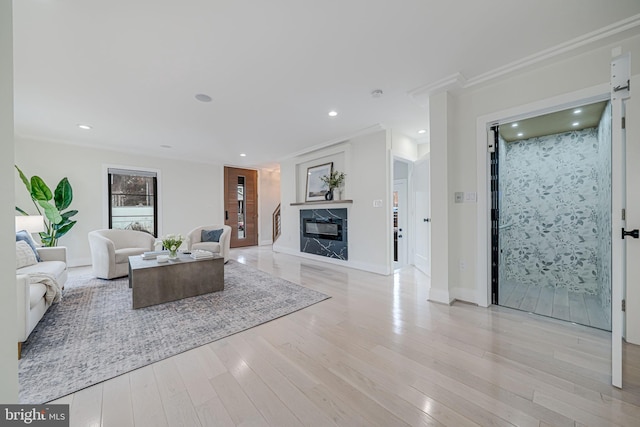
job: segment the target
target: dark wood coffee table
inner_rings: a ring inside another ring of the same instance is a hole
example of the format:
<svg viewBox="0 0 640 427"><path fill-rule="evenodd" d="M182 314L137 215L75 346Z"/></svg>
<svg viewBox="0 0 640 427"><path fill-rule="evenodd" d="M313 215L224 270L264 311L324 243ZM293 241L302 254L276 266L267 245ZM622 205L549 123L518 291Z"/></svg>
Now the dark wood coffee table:
<svg viewBox="0 0 640 427"><path fill-rule="evenodd" d="M143 260L141 256L129 256L129 286L132 290L132 307L135 309L168 302L199 295L224 290L224 257L216 255L210 259L196 260L185 254L179 254L178 259L159 264L156 259L148 260Z"/></svg>

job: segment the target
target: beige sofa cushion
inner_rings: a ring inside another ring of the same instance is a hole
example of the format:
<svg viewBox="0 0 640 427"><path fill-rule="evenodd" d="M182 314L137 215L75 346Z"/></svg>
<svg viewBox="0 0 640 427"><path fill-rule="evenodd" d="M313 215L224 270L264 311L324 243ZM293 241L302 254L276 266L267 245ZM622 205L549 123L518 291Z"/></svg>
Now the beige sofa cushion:
<svg viewBox="0 0 640 427"><path fill-rule="evenodd" d="M38 263L28 266L17 269L17 274L43 273L51 275L57 279L60 280L66 268L66 264L61 261L47 261ZM61 287L64 283L60 283Z"/></svg>
<svg viewBox="0 0 640 427"><path fill-rule="evenodd" d="M22 241L16 241L16 268L19 269L23 267L30 266L36 264L37 260L35 254L33 250L27 242L20 240Z"/></svg>
<svg viewBox="0 0 640 427"><path fill-rule="evenodd" d="M37 304L43 299L47 289L43 283L30 283L30 308L33 308Z"/></svg>

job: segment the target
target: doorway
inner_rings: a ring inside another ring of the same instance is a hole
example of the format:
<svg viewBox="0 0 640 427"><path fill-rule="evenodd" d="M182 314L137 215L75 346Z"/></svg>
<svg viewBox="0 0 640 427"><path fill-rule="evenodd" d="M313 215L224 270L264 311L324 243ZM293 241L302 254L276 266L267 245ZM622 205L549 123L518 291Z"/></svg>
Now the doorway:
<svg viewBox="0 0 640 427"><path fill-rule="evenodd" d="M412 227L409 225L412 206L409 198L410 190L410 177L412 169L411 162L398 157L393 159L393 178L392 211L393 249L392 253L393 269L399 269L413 262L411 260L412 231Z"/></svg>
<svg viewBox="0 0 640 427"><path fill-rule="evenodd" d="M393 219L394 241L394 268L400 268L408 263L407 259L408 255L407 231L408 191L408 181L405 179L394 180L393 203Z"/></svg>
<svg viewBox="0 0 640 427"><path fill-rule="evenodd" d="M232 228L230 243L230 247L234 247L254 246L258 244L258 215L257 170L224 167L224 176L225 224Z"/></svg>
<svg viewBox="0 0 640 427"><path fill-rule="evenodd" d="M491 155L492 221L492 299L496 304L606 330L611 329L611 103L606 100L522 120L503 122L493 128L495 152Z"/></svg>
<svg viewBox="0 0 640 427"><path fill-rule="evenodd" d="M413 170L413 186L415 213L414 218L415 242L414 263L417 268L428 276L431 276L431 221L430 198L430 154L427 154L414 163Z"/></svg>

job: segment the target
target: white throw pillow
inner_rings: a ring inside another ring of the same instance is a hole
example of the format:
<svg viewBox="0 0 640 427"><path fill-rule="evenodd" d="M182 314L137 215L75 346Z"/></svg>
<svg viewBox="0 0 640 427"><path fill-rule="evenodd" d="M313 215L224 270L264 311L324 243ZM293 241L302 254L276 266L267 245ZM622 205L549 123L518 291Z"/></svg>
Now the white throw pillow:
<svg viewBox="0 0 640 427"><path fill-rule="evenodd" d="M32 248L24 241L16 241L16 257L17 267L15 268L20 268L36 264L37 262L35 255Z"/></svg>

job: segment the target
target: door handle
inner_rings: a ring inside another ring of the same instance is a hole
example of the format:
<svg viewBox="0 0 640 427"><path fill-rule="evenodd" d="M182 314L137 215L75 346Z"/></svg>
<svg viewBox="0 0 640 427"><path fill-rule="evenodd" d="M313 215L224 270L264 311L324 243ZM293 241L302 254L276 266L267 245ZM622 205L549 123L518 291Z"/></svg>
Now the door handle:
<svg viewBox="0 0 640 427"><path fill-rule="evenodd" d="M228 221L229 219L228 210L225 210L225 220Z"/></svg>
<svg viewBox="0 0 640 427"><path fill-rule="evenodd" d="M430 218L423 218L423 222L430 222L431 221Z"/></svg>
<svg viewBox="0 0 640 427"><path fill-rule="evenodd" d="M623 227L622 229L622 239L625 239L626 236L628 236L632 237L636 239L640 238L640 231L637 229L632 230L630 231L626 231Z"/></svg>

